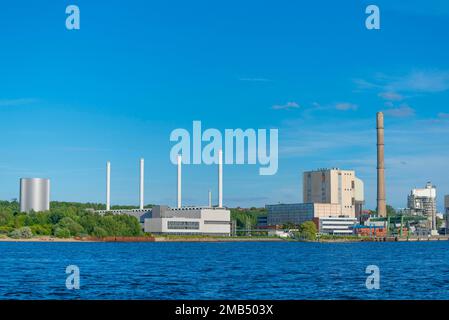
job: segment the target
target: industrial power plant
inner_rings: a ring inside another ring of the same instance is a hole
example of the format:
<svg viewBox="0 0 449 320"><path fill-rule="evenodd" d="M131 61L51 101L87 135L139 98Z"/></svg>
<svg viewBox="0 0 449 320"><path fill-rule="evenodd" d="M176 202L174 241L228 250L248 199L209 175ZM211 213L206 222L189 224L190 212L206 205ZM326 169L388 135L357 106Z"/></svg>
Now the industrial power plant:
<svg viewBox="0 0 449 320"><path fill-rule="evenodd" d="M437 224L436 189L429 181L424 189L413 189L407 199L407 208L395 212L387 213L387 206L385 171L385 161L384 116L383 112L378 112L376 117L377 149L377 209L373 212L363 210L364 200L364 182L358 178L354 170L342 170L338 168L320 169L303 173L303 203L266 205L267 216L259 219L259 227L274 230L286 225L298 225L307 221L314 221L319 234L338 235L354 235L367 236L384 239L390 236L402 237L407 236L437 236L441 234L448 234L449 218L449 196L445 197L446 218L443 222L439 232Z"/></svg>
<svg viewBox="0 0 449 320"><path fill-rule="evenodd" d="M377 209L373 211L364 210L365 199L363 182L354 170L346 170L338 168L325 168L303 172L303 202L290 204L267 204L265 208L267 212L266 216L259 216L256 228L270 231L285 228L285 225L298 225L307 221L314 221L319 234L372 236L384 238L390 236L436 236L449 233L449 196L445 197L445 219L438 225L437 198L437 189L429 181L424 188L413 188L407 198L407 207L391 213L387 206L385 171L385 162L384 113L378 112L376 116L377 152ZM182 155L177 155L176 206L160 205L145 208L145 162L143 158L139 161L139 209L111 209L111 161L106 161L106 203L105 210L95 210L97 214L103 215L108 214L133 216L138 220L144 232L155 234L230 236L235 230L235 226L231 221L230 209L223 207L223 152L219 149L218 156L218 204L212 205L212 193L208 189L208 206L183 206L182 197ZM45 211L50 210L50 180L42 178L21 178L20 183L20 212Z"/></svg>
<svg viewBox="0 0 449 320"><path fill-rule="evenodd" d="M107 213L132 215L137 218L141 224L143 231L157 235L163 234L192 235L231 236L231 227L230 210L223 207L223 157L221 149L218 154L218 206L212 206L211 195L209 190L209 206L182 206L182 156L178 154L177 161L177 205L175 209L165 205L157 205L150 208L144 208L144 159L140 159L139 200L139 209L125 209L111 210L111 164L108 160L106 164L106 210L97 210L96 213L103 215Z"/></svg>

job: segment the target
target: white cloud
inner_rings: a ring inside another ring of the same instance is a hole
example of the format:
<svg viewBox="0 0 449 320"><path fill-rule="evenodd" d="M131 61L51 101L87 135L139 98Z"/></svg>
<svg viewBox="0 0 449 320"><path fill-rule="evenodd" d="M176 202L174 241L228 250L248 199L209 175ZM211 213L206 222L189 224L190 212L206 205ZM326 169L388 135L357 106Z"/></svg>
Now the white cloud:
<svg viewBox="0 0 449 320"><path fill-rule="evenodd" d="M282 105L274 105L273 104L272 109L277 110L284 110L299 109L300 107L300 105L298 103L294 102L287 102L286 104Z"/></svg>
<svg viewBox="0 0 449 320"><path fill-rule="evenodd" d="M415 115L415 110L409 106L405 104L402 105L398 107L395 107L391 109L385 110L384 113L389 116L396 117L410 117Z"/></svg>
<svg viewBox="0 0 449 320"><path fill-rule="evenodd" d="M449 90L449 71L416 71L409 74L405 76L392 81L388 86L399 91L423 92L432 93L437 92L441 92Z"/></svg>
<svg viewBox="0 0 449 320"><path fill-rule="evenodd" d="M335 109L342 111L347 111L351 110L354 111L358 109L358 105L346 102L342 102L344 103L338 103L335 105Z"/></svg>
<svg viewBox="0 0 449 320"><path fill-rule="evenodd" d="M432 93L441 92L449 90L449 70L419 70L417 71L413 71L407 74L399 75L394 75L376 74L371 80L359 79L353 80L357 87L359 89L363 90L376 89L380 90L379 96L387 100L393 100L397 101L404 97L399 92L422 93Z"/></svg>
<svg viewBox="0 0 449 320"><path fill-rule="evenodd" d="M399 101L403 99L403 97L402 95L395 92L391 92L392 91L388 92L382 92L378 94L380 97L386 100L393 101Z"/></svg>

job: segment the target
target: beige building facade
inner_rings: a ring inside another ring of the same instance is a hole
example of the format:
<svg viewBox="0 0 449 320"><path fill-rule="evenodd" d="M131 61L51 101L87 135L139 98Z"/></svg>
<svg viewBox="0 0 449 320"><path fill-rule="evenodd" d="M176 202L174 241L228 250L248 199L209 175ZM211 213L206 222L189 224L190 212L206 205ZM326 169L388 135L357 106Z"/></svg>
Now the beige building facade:
<svg viewBox="0 0 449 320"><path fill-rule="evenodd" d="M356 217L356 209L361 210L361 205L364 201L363 181L357 178L354 170L341 170L337 168L331 169L322 169L311 171L303 172L303 203L317 203L338 205L340 211L340 215L351 217Z"/></svg>

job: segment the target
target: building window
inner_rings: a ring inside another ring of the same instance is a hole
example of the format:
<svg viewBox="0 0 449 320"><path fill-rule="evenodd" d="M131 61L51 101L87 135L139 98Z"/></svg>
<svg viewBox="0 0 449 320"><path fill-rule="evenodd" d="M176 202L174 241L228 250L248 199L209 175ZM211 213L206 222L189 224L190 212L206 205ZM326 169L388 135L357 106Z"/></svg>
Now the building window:
<svg viewBox="0 0 449 320"><path fill-rule="evenodd" d="M228 225L231 223L228 221L216 221L210 220L206 220L205 219L204 224L215 224ZM265 219L266 221L266 216Z"/></svg>
<svg viewBox="0 0 449 320"><path fill-rule="evenodd" d="M181 229L198 230L199 228L199 222L189 221L168 221L167 224L167 228L170 229Z"/></svg>

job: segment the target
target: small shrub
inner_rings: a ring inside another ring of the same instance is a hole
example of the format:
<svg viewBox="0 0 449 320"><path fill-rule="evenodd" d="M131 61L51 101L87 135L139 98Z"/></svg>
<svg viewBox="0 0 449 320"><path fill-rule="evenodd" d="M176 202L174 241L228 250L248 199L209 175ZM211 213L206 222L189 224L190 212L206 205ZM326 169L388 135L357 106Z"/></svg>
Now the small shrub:
<svg viewBox="0 0 449 320"><path fill-rule="evenodd" d="M56 229L55 227L54 235L59 238L69 238L71 236L70 231L66 228L57 227Z"/></svg>
<svg viewBox="0 0 449 320"><path fill-rule="evenodd" d="M9 237L17 239L28 239L33 237L33 234L30 228L28 227L24 227L16 229L15 229L9 233Z"/></svg>

